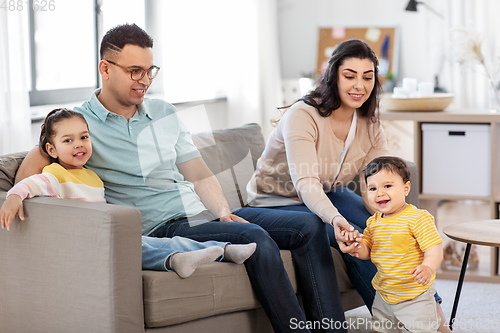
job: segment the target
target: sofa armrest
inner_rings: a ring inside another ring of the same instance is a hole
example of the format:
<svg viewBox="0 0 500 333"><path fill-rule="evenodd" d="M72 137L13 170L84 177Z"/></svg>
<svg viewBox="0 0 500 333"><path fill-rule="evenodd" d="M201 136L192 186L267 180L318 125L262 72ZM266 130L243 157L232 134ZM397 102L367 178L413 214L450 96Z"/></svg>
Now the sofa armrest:
<svg viewBox="0 0 500 333"><path fill-rule="evenodd" d="M52 198L34 198L25 201L26 221L15 220L10 231L0 229L0 332L144 332L144 323L142 298L141 245L141 217L138 210L121 206ZM5 201L6 193L0 191L0 206Z"/></svg>

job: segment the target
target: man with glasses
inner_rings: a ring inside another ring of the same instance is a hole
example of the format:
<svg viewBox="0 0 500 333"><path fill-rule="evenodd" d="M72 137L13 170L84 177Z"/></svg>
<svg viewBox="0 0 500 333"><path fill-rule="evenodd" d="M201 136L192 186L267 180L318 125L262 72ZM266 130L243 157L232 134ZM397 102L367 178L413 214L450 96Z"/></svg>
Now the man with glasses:
<svg viewBox="0 0 500 333"><path fill-rule="evenodd" d="M130 68L125 67L113 62L110 60L106 60L107 62L119 67L120 67L131 74L131 79L135 81L140 81L146 74L147 73L149 79L152 80L156 77L160 68L157 66L153 66L147 70L140 68L141 67L135 68L133 66Z"/></svg>
<svg viewBox="0 0 500 333"><path fill-rule="evenodd" d="M144 98L160 68L153 64L152 40L148 34L135 25L127 24L110 29L101 42L99 70L103 85L77 110L83 113L88 122L93 141L93 154L87 165L99 175L104 182L107 202L136 207L141 211L144 235L156 237L184 236L199 241L214 240L235 243L257 243L256 252L244 263L256 295L270 320L275 332L309 332L304 326L296 323L306 323L306 317L300 307L280 256L280 248L292 251L305 311L309 321L334 323L323 331L347 332L341 327L345 320L325 226L319 219L310 219L311 214L247 207L232 212L215 177L207 167L172 105L162 100ZM18 173L22 177L38 172L45 164L38 150L34 148L25 160Z"/></svg>

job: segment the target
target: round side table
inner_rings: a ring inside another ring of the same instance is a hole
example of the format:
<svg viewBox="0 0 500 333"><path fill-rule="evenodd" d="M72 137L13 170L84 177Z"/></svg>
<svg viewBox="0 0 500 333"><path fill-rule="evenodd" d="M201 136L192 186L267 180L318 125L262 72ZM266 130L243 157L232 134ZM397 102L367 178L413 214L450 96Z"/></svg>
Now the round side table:
<svg viewBox="0 0 500 333"><path fill-rule="evenodd" d="M447 235L451 239L462 242L467 243L458 283L454 302L450 319L450 329L451 331L457 310L461 291L464 279L469 256L471 247L472 244L496 247L500 247L500 220L485 220L470 222L460 223L448 226L443 229L443 233Z"/></svg>

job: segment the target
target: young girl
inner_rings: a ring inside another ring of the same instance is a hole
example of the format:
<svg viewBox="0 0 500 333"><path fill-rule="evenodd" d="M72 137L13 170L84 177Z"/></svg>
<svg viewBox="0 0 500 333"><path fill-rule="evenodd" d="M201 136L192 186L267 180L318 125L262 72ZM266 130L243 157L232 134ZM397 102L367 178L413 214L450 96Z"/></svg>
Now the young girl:
<svg viewBox="0 0 500 333"><path fill-rule="evenodd" d="M21 220L25 220L22 200L36 196L45 196L78 200L91 202L106 203L103 184L99 177L92 171L83 167L92 154L92 146L87 123L83 115L78 112L66 109L55 109L48 114L42 126L39 144L42 151L50 156L52 164L44 168L42 174L37 174L23 180L14 186L7 194L7 198L0 210L0 222L3 228L9 230L17 213ZM256 248L256 244L235 245L224 242L209 241L201 243L190 239L181 237L165 238L155 238L143 236L142 241L143 258L149 258L142 263L143 269L160 270L174 270L180 277L185 278L191 275L198 266L211 262L222 256L225 260L241 264L252 255ZM143 255L149 253L148 257Z"/></svg>

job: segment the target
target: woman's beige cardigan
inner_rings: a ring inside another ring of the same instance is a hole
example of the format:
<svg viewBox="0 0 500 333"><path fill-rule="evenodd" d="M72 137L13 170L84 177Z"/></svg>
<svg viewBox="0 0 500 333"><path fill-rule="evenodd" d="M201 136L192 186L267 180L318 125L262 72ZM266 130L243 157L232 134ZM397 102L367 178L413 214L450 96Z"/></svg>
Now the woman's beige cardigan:
<svg viewBox="0 0 500 333"><path fill-rule="evenodd" d="M354 139L336 178L339 160L344 142L336 137L333 132L329 118L321 117L315 108L302 102L298 102L285 112L277 126L271 134L261 157L257 162L257 168L249 184L252 191L256 193L277 195L303 202L306 206L326 223L330 223L339 213L325 194L336 187L346 186L359 173L363 170L368 162L377 157L387 154L387 143L384 131L379 122L374 123L369 119L358 116L357 128ZM363 187L362 192L366 205L366 197Z"/></svg>

